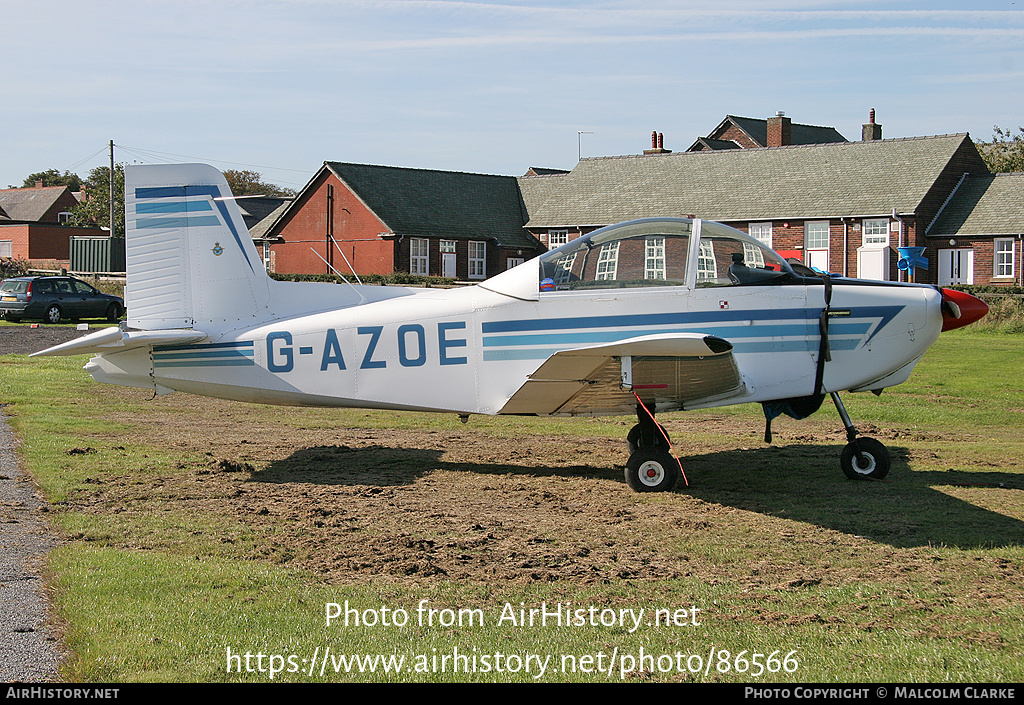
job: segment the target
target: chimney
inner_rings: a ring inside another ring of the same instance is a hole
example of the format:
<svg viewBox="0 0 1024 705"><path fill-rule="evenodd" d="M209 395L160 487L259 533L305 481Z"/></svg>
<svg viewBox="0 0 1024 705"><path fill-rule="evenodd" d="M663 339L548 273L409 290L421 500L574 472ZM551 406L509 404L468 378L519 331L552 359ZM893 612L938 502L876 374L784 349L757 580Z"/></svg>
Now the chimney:
<svg viewBox="0 0 1024 705"><path fill-rule="evenodd" d="M664 146L663 134L653 130L652 135L652 144L651 148L643 151L644 155L671 153L672 150L665 149Z"/></svg>
<svg viewBox="0 0 1024 705"><path fill-rule="evenodd" d="M791 144L791 119L785 116L784 112L777 111L775 117L767 119L767 128L766 147L774 147L785 146Z"/></svg>
<svg viewBox="0 0 1024 705"><path fill-rule="evenodd" d="M41 188L43 187L43 183L41 180L37 180L35 183L35 188Z"/></svg>
<svg viewBox="0 0 1024 705"><path fill-rule="evenodd" d="M875 109L871 108L869 116L869 123L862 125L862 141L873 141L882 139L882 126L875 123Z"/></svg>

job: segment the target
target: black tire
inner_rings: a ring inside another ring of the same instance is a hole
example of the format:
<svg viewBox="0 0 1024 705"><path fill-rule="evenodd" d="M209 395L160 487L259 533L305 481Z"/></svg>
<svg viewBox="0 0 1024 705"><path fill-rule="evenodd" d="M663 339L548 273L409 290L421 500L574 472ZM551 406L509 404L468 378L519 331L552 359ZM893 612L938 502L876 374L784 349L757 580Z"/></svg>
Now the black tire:
<svg viewBox="0 0 1024 705"><path fill-rule="evenodd" d="M628 450L631 455L640 449L641 428L640 424L635 424L628 433L626 438ZM667 432L664 427L658 424L659 431L655 436L655 442L653 448L659 449L668 452L671 446L666 442Z"/></svg>
<svg viewBox="0 0 1024 705"><path fill-rule="evenodd" d="M868 479L877 480L883 479L889 473L891 462L889 452L882 443L872 438L858 438L847 445L843 450L840 461L841 467L844 473L849 479L860 480Z"/></svg>
<svg viewBox="0 0 1024 705"><path fill-rule="evenodd" d="M116 322L120 318L122 314L121 307L116 303L112 303L107 307L106 314L106 320L109 322Z"/></svg>
<svg viewBox="0 0 1024 705"><path fill-rule="evenodd" d="M635 492L657 492L670 491L675 485L681 474L679 464L675 457L666 451L658 449L640 449L631 455L627 463L625 471L625 479L627 483Z"/></svg>
<svg viewBox="0 0 1024 705"><path fill-rule="evenodd" d="M51 304L46 310L44 316L44 322L54 324L59 323L63 315L59 306L55 304Z"/></svg>

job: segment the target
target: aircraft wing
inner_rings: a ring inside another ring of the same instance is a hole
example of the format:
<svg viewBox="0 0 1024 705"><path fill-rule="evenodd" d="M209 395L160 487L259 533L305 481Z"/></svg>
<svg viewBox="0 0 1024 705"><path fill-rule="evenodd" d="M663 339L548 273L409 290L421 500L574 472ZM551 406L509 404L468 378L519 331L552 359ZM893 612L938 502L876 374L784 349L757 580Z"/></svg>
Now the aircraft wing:
<svg viewBox="0 0 1024 705"><path fill-rule="evenodd" d="M635 392L645 401L653 399L659 407L683 408L689 403L740 396L745 390L729 341L714 336L696 333L675 333L639 337L612 343L560 351L548 358L511 397L501 410L502 414L589 414L632 413L636 404Z"/></svg>
<svg viewBox="0 0 1024 705"><path fill-rule="evenodd" d="M199 341L208 337L205 333L191 329L144 331L126 331L117 327L103 329L89 335L31 354L30 357L39 356L63 356L112 352L117 352L143 346L185 344Z"/></svg>

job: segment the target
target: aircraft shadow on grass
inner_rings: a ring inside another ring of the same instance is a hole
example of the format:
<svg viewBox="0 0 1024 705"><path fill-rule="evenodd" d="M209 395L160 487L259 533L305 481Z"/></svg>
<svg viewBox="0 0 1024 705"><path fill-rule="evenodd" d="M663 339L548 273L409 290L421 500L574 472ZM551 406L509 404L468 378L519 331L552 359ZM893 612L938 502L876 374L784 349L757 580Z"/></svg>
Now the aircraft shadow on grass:
<svg viewBox="0 0 1024 705"><path fill-rule="evenodd" d="M1024 521L969 503L944 491L959 488L992 488L1000 492L1024 492L1024 482L1019 474L998 471L978 472L915 470L906 462L907 449L893 448L893 470L885 482L847 480L837 467L837 448L833 445L793 445L731 450L680 457L690 486L678 483L675 493L722 505L819 526L898 547L943 546L970 549L1024 545ZM432 472L442 470L501 476L566 477L624 480L621 467L586 465L548 466L444 461L442 450L371 445L366 447L322 446L301 449L253 474L253 482L386 487L405 486Z"/></svg>

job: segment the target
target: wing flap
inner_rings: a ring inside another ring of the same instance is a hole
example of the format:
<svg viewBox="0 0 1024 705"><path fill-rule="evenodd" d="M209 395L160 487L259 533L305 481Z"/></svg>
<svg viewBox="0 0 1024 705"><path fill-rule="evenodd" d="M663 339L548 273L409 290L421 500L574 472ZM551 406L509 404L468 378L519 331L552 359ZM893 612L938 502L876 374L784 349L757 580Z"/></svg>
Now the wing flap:
<svg viewBox="0 0 1024 705"><path fill-rule="evenodd" d="M661 409L683 408L688 404L744 394L744 386L728 341L712 336L694 333L679 333L635 338L614 343L560 351L543 363L508 401L499 413L536 414L596 414L631 413L635 407L634 389L645 401L651 400Z"/></svg>

